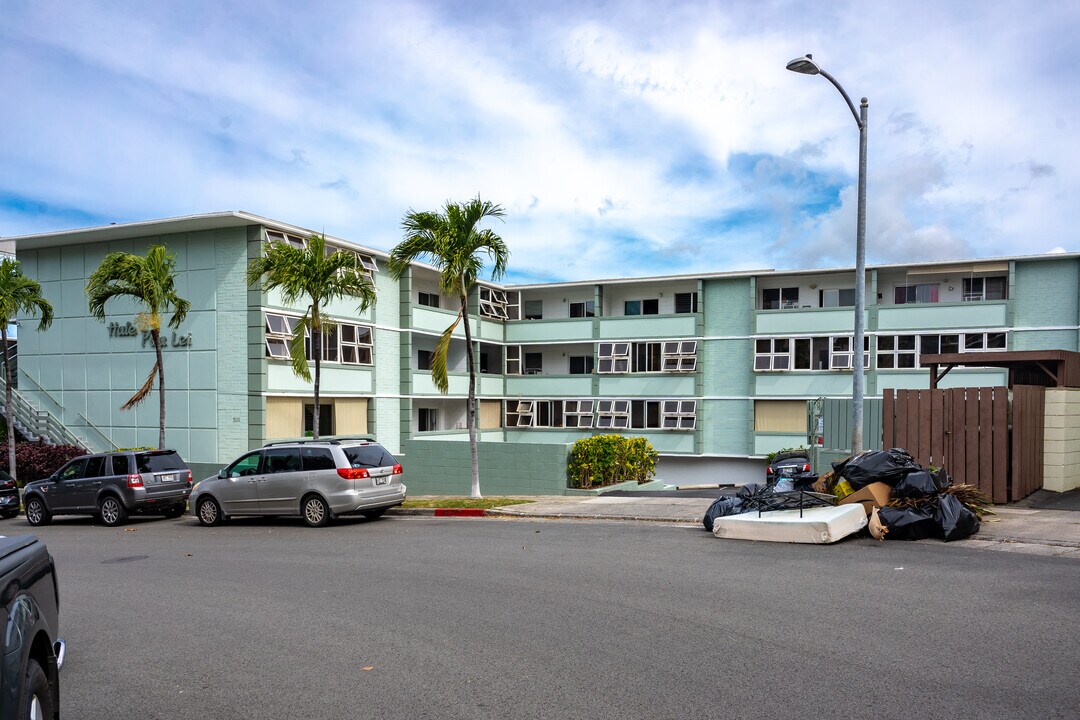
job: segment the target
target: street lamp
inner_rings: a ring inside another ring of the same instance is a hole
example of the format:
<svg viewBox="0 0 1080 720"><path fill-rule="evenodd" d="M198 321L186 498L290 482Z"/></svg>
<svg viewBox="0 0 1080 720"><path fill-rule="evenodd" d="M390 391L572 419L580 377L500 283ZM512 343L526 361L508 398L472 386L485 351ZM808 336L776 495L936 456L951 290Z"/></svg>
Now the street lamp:
<svg viewBox="0 0 1080 720"><path fill-rule="evenodd" d="M865 224L867 129L868 101L866 97L861 98L860 111L856 112L854 104L841 85L812 59L812 55L808 54L804 57L794 59L787 64L787 69L801 74L814 75L820 74L833 84L843 97L852 113L860 133L856 253L856 271L853 364L853 399L851 449L853 454L861 452L863 448L864 343L865 285Z"/></svg>

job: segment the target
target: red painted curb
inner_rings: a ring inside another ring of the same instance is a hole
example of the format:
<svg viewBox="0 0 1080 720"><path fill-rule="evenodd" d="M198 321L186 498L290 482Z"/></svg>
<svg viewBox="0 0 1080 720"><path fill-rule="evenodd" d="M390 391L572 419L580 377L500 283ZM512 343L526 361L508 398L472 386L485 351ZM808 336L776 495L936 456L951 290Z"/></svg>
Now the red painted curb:
<svg viewBox="0 0 1080 720"><path fill-rule="evenodd" d="M436 508L434 512L434 516L439 517L482 517L486 516L486 509L480 508Z"/></svg>

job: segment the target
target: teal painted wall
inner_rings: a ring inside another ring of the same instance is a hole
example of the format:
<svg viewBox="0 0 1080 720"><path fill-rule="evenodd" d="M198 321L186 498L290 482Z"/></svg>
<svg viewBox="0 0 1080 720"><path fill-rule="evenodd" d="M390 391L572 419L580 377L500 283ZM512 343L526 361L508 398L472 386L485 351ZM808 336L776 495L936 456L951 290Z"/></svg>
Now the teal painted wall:
<svg viewBox="0 0 1080 720"><path fill-rule="evenodd" d="M504 495L562 495L567 493L567 463L570 445L503 442L478 442L481 493L487 496ZM429 494L442 495L469 495L471 488L471 470L470 449L468 441L434 439L406 439L401 459L405 472L405 481L409 496Z"/></svg>
<svg viewBox="0 0 1080 720"><path fill-rule="evenodd" d="M702 402L697 425L702 430L703 452L707 454L738 455L748 455L752 452L753 401L749 399L737 399L733 400L706 400Z"/></svg>
<svg viewBox="0 0 1080 720"><path fill-rule="evenodd" d="M1015 325L1021 328L1063 326L1070 328L1065 330L1044 330L1012 333L1010 340L1010 350L1053 349L1080 350L1080 339L1075 328L1080 320L1080 300L1077 295L1080 284L1080 264L1073 260L1017 261L1015 267L1016 294L1013 299Z"/></svg>

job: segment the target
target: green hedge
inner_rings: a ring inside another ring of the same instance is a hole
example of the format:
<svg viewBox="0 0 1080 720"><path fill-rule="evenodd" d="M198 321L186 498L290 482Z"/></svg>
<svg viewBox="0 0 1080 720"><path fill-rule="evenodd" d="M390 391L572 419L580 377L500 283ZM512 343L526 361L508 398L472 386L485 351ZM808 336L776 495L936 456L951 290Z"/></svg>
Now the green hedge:
<svg viewBox="0 0 1080 720"><path fill-rule="evenodd" d="M580 439L572 446L569 462L569 479L571 487L587 489L594 487L601 487L632 480L642 483L648 482L655 473L658 454L646 438L628 438L614 434L609 434Z"/></svg>

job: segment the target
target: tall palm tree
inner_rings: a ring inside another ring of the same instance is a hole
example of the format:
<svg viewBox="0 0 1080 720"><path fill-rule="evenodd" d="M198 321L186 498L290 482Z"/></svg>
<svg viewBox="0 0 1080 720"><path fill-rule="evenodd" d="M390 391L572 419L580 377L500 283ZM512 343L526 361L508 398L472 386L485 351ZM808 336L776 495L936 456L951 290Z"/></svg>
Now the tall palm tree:
<svg viewBox="0 0 1080 720"><path fill-rule="evenodd" d="M32 315L40 315L37 330L44 331L51 325L53 318L53 310L51 304L42 297L42 289L39 283L23 274L18 261L6 257L0 263L0 344L2 342L5 386L5 401L9 472L12 477L16 477L16 461L12 387L13 379L8 344L8 326L19 314Z"/></svg>
<svg viewBox="0 0 1080 720"><path fill-rule="evenodd" d="M320 382L323 332L334 329L335 323L323 316L323 309L329 302L346 297L359 299L358 313L364 312L376 299L374 286L355 253L342 250L327 252L325 235L311 234L302 248L280 242L265 242L261 256L248 262L247 277L248 286L261 285L264 291L280 289L283 301L289 305L308 301L307 311L295 327L293 337L289 345L291 366L295 375L307 382L312 381L307 360L305 334L310 333L311 356L314 362L314 406L312 435L315 440L320 437Z"/></svg>
<svg viewBox="0 0 1080 720"><path fill-rule="evenodd" d="M142 402L153 389L155 373L158 379L159 407L159 449L165 449L166 393L162 351L162 315L168 312L173 314L167 326L178 330L190 308L190 303L177 295L175 288L176 260L163 245L152 245L145 256L122 252L114 252L107 255L88 279L86 291L88 296L90 313L100 321L105 322L105 305L111 298L126 297L145 307L146 311L138 314L136 324L142 332L149 332L155 351L156 361L144 383L120 409L127 411Z"/></svg>
<svg viewBox="0 0 1080 720"><path fill-rule="evenodd" d="M472 473L471 497L480 499L475 399L476 370L468 311L468 297L483 269L485 253L494 263L491 275L493 280L500 279L505 273L510 252L502 238L488 229L478 229L480 222L489 217L502 218L505 214L503 207L477 198L464 203L446 202L443 212L418 212L410 210L403 219L404 239L392 250L388 265L391 276L399 279L414 260L424 260L440 270L440 289L445 294L460 299L460 309L453 323L441 335L436 345L432 360L432 379L441 393L448 393L447 356L452 334L459 323L463 323L469 378L467 409L467 424L470 442Z"/></svg>

